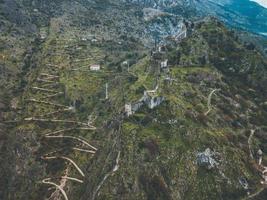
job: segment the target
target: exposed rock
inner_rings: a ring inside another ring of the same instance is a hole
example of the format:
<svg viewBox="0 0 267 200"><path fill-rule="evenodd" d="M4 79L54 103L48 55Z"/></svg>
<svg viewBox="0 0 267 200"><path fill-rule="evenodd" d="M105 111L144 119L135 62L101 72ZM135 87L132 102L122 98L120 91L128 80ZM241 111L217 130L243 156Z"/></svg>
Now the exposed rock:
<svg viewBox="0 0 267 200"><path fill-rule="evenodd" d="M208 148L203 152L197 153L197 164L201 167L206 167L207 169L211 169L215 167L219 164L214 158L215 155L217 155L217 153L213 152Z"/></svg>
<svg viewBox="0 0 267 200"><path fill-rule="evenodd" d="M244 178L242 177L238 179L241 186L246 190L248 190L249 185L248 184L247 180Z"/></svg>

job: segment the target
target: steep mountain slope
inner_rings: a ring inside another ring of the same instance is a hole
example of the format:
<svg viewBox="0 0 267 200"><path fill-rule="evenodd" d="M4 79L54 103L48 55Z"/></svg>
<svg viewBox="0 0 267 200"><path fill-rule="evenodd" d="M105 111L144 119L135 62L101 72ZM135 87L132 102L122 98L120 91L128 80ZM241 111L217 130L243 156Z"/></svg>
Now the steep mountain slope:
<svg viewBox="0 0 267 200"><path fill-rule="evenodd" d="M137 102L142 95L144 90L154 88L157 83L159 87L155 94L164 97L165 101L158 107L151 110L146 106L141 107L135 114L122 121L122 128L120 136L121 148L120 167L113 177L108 180L99 194L99 199L232 199L240 199L246 196L246 192L253 193L262 187L257 166L249 156L249 149L248 140L251 130L258 129L251 145L253 156L260 147L265 153L266 115L265 105L266 91L262 91L261 84L257 85L248 82L246 78L255 72L240 72L251 65L261 67L260 72L266 72L266 61L258 54L252 50L247 50L235 40L231 32L227 31L220 23L212 20L198 24L192 35L186 39L174 49L170 48L167 53L158 60L152 57L146 57L132 67L131 72L138 76L138 80L125 90L127 102ZM212 156L217 164L210 171L198 164L197 154L208 148L212 149ZM97 183L101 183L101 172L90 163L90 171L96 170L93 174L100 174L96 179L93 175L88 181L92 184L87 187L84 199L95 191L94 180L99 179ZM207 114L207 104L209 96L214 88L218 88L217 95L212 98L214 109ZM159 61L168 58L171 63L169 71L159 71ZM235 55L235 48L239 53L239 59L232 59L231 54L225 55L229 47ZM231 66L238 66L240 71L232 74ZM248 55L252 56L246 65L238 63L247 59ZM248 182L248 189L242 184L244 179ZM261 78L266 81L266 74L261 73ZM99 166L101 158L94 164Z"/></svg>
<svg viewBox="0 0 267 200"><path fill-rule="evenodd" d="M17 77L10 76L20 84L21 90L12 93L12 103L9 110L5 104L3 116L5 128L1 135L1 166L0 199L64 199L64 194L70 199L165 199L235 199L252 198L264 199L263 170L267 163L266 131L267 107L266 97L267 71L266 59L249 44L242 44L235 33L228 30L221 22L211 18L196 23L184 21L179 17L122 1L61 1L22 1L21 9L30 23L36 31L28 33L28 28L19 28L23 37L22 41L34 40L34 42L23 46L33 49L27 59L16 56L26 66L17 71ZM5 23L14 23L16 27L20 27L18 22L6 17ZM175 41L174 36L184 32L185 26L187 34ZM100 71L89 70L92 65L96 68L100 64ZM163 48L158 50L160 40ZM257 153L261 148L262 156ZM11 62L8 56L7 63Z"/></svg>
<svg viewBox="0 0 267 200"><path fill-rule="evenodd" d="M200 12L203 11L209 14L216 16L222 20L227 24L233 27L237 27L248 31L262 35L266 35L267 25L267 9L263 7L256 3L249 0L221 0L219 1L209 0L207 1L201 1L197 6Z"/></svg>

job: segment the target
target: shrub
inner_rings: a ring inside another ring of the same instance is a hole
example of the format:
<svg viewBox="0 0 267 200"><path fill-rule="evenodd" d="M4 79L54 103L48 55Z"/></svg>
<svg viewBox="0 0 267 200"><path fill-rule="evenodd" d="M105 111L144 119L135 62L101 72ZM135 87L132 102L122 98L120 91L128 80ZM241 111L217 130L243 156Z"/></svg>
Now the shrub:
<svg viewBox="0 0 267 200"><path fill-rule="evenodd" d="M147 139L147 140L143 142L143 147L147 149L148 149L148 150L150 154L150 155L154 156L158 154L159 154L160 150L159 145L157 140L153 138L151 138Z"/></svg>

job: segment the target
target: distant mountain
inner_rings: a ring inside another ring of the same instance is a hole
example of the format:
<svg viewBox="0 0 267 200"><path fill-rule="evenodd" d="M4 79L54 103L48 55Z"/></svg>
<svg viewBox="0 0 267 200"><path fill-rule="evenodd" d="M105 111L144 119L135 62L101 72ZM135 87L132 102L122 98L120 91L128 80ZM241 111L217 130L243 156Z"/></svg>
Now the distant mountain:
<svg viewBox="0 0 267 200"><path fill-rule="evenodd" d="M256 2L260 5L266 8L267 8L267 1L265 0L250 0Z"/></svg>
<svg viewBox="0 0 267 200"><path fill-rule="evenodd" d="M124 0L128 2L134 2L147 7L151 7L159 9L173 13L173 14L182 15L186 17L193 17L200 16L213 15L219 18L229 25L233 27L240 28L247 31L267 36L267 9L262 5L265 5L263 1L256 1L259 3L249 0L188 0Z"/></svg>
<svg viewBox="0 0 267 200"><path fill-rule="evenodd" d="M218 17L229 25L235 27L250 31L250 32L257 33L263 35L267 35L267 9L252 1L248 0L222 0L218 1L212 0L206 0L202 1L198 1L199 3L197 8L200 12L214 15Z"/></svg>

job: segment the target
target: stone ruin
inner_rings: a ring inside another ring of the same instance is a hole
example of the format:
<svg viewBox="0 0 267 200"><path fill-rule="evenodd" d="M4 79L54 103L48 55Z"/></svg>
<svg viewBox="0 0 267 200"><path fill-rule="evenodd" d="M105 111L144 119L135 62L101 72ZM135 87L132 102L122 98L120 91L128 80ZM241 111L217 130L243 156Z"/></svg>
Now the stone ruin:
<svg viewBox="0 0 267 200"><path fill-rule="evenodd" d="M218 154L212 151L208 148L203 152L197 153L197 160L196 158L197 164L198 166L208 168L206 169L211 169L215 167L219 164L215 159L214 156L215 156Z"/></svg>
<svg viewBox="0 0 267 200"><path fill-rule="evenodd" d="M243 177L242 177L238 179L239 182L242 187L246 190L248 190L249 186L247 180Z"/></svg>
<svg viewBox="0 0 267 200"><path fill-rule="evenodd" d="M156 95L156 89L152 91L144 91L144 94L141 99L134 103L129 103L125 104L125 112L128 117L133 114L141 108L141 106L146 105L149 107L147 108L153 109L161 104L165 99L165 97L159 96Z"/></svg>

